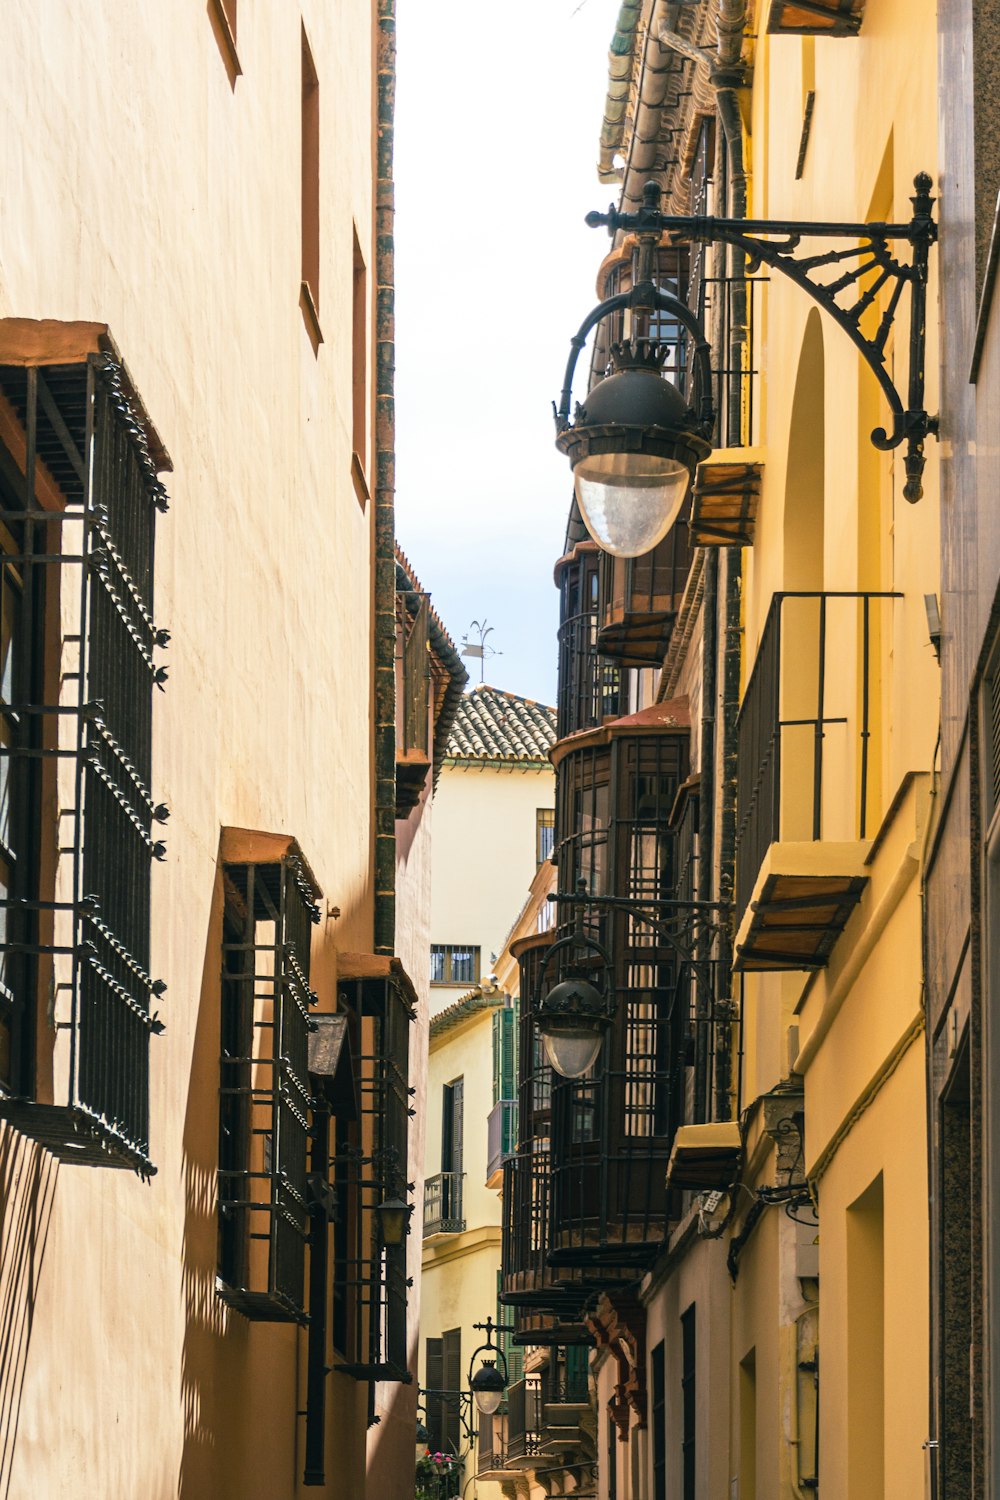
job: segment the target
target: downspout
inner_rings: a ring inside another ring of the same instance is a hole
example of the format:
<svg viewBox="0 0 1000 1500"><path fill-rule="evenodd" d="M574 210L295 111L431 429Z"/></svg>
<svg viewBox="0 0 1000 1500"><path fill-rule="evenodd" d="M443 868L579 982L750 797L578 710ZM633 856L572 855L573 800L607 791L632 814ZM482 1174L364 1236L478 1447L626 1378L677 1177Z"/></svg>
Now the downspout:
<svg viewBox="0 0 1000 1500"><path fill-rule="evenodd" d="M742 122L737 91L744 81L741 54L747 15L746 0L719 0L716 17L717 47L714 54L691 43L688 39L663 27L657 31L656 38L660 45L696 62L707 69L709 82L715 91L719 117L728 150L730 198L728 209L731 218L745 218L747 209L747 178L744 159ZM742 370L748 331L745 259L743 252L733 247L730 252L730 341L729 366L731 370ZM725 439L727 447L740 443L742 423L741 381L730 382L728 394Z"/></svg>
<svg viewBox="0 0 1000 1500"><path fill-rule="evenodd" d="M738 751L737 734L741 653L741 549L726 548L725 564L726 582L722 707L722 784L719 882L721 899L735 900L736 784ZM744 80L741 56L747 13L746 0L719 0L717 19L717 62L711 74L729 157L729 216L744 219L747 213L747 177L743 144L743 129L737 90ZM741 372L747 367L748 315L745 257L741 249L730 248L730 371ZM716 1102L718 1119L731 1119L733 1110L732 1075L732 1026L725 1018L717 1029ZM743 441L742 379L729 376L726 445L739 446ZM731 975L731 933L725 934L724 973ZM732 1000L728 998L728 1011L733 1012Z"/></svg>
<svg viewBox="0 0 1000 1500"><path fill-rule="evenodd" d="M395 536L394 513L395 473L394 348L394 201L393 168L395 86L395 0L378 0L377 57L375 227L375 464L374 519L375 538L374 661L375 739L374 952L392 955L395 944Z"/></svg>
<svg viewBox="0 0 1000 1500"><path fill-rule="evenodd" d="M703 594L702 683L699 805L697 899L707 902L712 900L714 865L717 667L718 655L718 549L707 549ZM699 990L696 1013L694 1101L696 1124L711 1119L710 1096L710 1046L712 997ZM703 927L699 933L698 951L700 960L710 959L711 936Z"/></svg>
<svg viewBox="0 0 1000 1500"><path fill-rule="evenodd" d="M656 34L659 42L704 67L716 95L717 108L728 154L729 202L722 210L734 218L747 217L747 178L743 146L743 130L737 89L743 84L742 47L747 15L746 0L719 0L716 14L717 46L714 55L662 27ZM721 709L721 766L719 894L722 899L733 900L735 881L737 724L741 649L740 613L741 553L737 547L725 549L725 607ZM747 294L744 253L734 247L730 250L730 329L728 363L730 371L743 371L748 337ZM729 996L715 1029L715 1119L733 1118L731 1004ZM729 378L722 441L727 446L739 446L743 440L742 380ZM731 933L724 934L721 958L724 975L730 973ZM709 635L708 590L706 585L705 616L706 643ZM714 639L718 626L713 618L711 630ZM712 676L714 694L715 666L713 659ZM716 570L718 552L712 552Z"/></svg>

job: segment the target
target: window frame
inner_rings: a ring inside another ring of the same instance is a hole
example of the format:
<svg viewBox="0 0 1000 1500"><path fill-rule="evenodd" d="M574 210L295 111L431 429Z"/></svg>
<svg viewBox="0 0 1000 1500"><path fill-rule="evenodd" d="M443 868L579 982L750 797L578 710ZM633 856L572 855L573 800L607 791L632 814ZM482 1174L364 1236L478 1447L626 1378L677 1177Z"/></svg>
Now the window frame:
<svg viewBox="0 0 1000 1500"><path fill-rule="evenodd" d="M481 975L481 949L478 945L462 944L435 944L431 943L431 955L430 986L435 987L473 987L479 984ZM470 955L472 970L472 978L454 977L454 957L456 953ZM438 978L434 976L434 960L438 955L442 960L442 977Z"/></svg>
<svg viewBox="0 0 1000 1500"><path fill-rule="evenodd" d="M61 364L0 363L0 390L21 425L20 444L0 445L0 505L6 538L3 580L17 562L21 576L21 639L4 715L10 729L8 784L20 827L6 829L15 846L23 836L26 860L11 882L12 922L0 936L0 957L8 977L10 1058L0 1097L0 1115L63 1161L127 1168L152 1177L149 1136L149 1037L164 1029L152 1007L166 986L150 977L152 861L166 852L154 829L169 813L152 795L153 689L167 678L153 654L168 638L153 625L156 512L168 506L159 471L171 466L105 330L90 349ZM45 1022L54 998L54 1025Z"/></svg>

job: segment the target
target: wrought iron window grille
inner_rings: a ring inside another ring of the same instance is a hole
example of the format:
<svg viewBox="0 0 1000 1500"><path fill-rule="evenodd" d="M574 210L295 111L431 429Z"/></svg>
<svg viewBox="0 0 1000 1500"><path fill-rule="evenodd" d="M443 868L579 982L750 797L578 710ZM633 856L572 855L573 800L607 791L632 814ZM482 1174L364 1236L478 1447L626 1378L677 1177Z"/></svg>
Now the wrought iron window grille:
<svg viewBox="0 0 1000 1500"><path fill-rule="evenodd" d="M224 866L223 958L220 1007L221 1039L219 1106L219 1228L218 1291L222 1299L250 1319L306 1322L305 1247L308 1239L310 1198L307 1161L313 1103L308 1074L309 1010L317 998L309 988L310 933L320 914L301 861L293 853L276 862Z"/></svg>
<svg viewBox="0 0 1000 1500"><path fill-rule="evenodd" d="M336 1368L358 1380L409 1382L406 1324L407 1292L412 1283L407 1274L407 1242L413 1223L408 1223L403 1243L393 1246L380 1242L377 1208L388 1199L405 1199L414 1192L414 1184L406 1180L408 1130L414 1091L408 1084L409 1026L414 1017L413 1006L394 976L340 981L339 1008L349 1017L359 1102L358 1119L338 1137L332 1164L339 1195L347 1206L347 1231L333 1271L335 1294L344 1300L344 1358Z"/></svg>
<svg viewBox="0 0 1000 1500"><path fill-rule="evenodd" d="M151 789L152 695L168 674L155 658L170 636L153 622L154 515L168 507L145 427L118 362L107 354L69 365L0 368L0 387L24 427L24 470L0 449L0 658L0 1115L66 1162L129 1167L150 1177L148 1037L165 1029L153 1007L167 986L150 973L151 862L166 855L155 828L170 815ZM63 508L45 509L36 494L42 466L60 489ZM48 806L60 808L56 860L49 866L38 853L55 842L44 823ZM43 1004L49 1007L49 1030L36 1024Z"/></svg>

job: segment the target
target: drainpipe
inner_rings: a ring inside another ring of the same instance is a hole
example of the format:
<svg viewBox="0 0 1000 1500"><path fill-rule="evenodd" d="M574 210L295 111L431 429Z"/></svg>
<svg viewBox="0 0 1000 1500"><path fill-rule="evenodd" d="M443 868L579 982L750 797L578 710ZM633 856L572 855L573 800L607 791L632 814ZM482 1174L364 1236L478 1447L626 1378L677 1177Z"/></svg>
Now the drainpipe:
<svg viewBox="0 0 1000 1500"><path fill-rule="evenodd" d="M701 768L699 791L699 856L697 870L697 900L706 902L712 899L714 856L717 670L718 650L718 548L707 549L702 607L703 633L702 647ZM711 1119L709 1038L712 1019L712 998L698 991L696 1012L694 1101L696 1124ZM699 957L705 961L710 957L711 937L702 930L698 943Z"/></svg>
<svg viewBox="0 0 1000 1500"><path fill-rule="evenodd" d="M744 80L741 57L747 14L746 0L717 0L717 46L714 55L661 26L656 35L661 45L697 62L706 71L715 96L728 156L729 204L722 207L733 218L747 217L747 179L738 91ZM741 556L739 548L727 548L725 558L725 609L721 714L721 768L719 892L723 899L733 900L735 866L737 729L741 645L740 620ZM731 372L743 370L748 333L747 296L744 254L734 247L730 249L730 342L728 361ZM732 1001L727 997L715 1028L715 1118L732 1119ZM724 421L724 441L727 446L740 445L742 435L741 381L730 378ZM730 974L731 934L724 935L721 955L723 974ZM714 618L709 626L707 586L705 632L717 632ZM715 692L715 665L712 661L712 687ZM717 571L717 554L712 553Z"/></svg>
<svg viewBox="0 0 1000 1500"><path fill-rule="evenodd" d="M395 0L378 0L377 47L377 117L375 229L375 479L374 502L375 556L374 603L375 794L374 899L374 946L376 953L393 954L395 943L395 608L394 502L395 482L394 341L394 201L393 168L395 77Z"/></svg>
<svg viewBox="0 0 1000 1500"><path fill-rule="evenodd" d="M735 889L737 733L741 653L741 550L731 546L725 550L725 589L723 657L721 707L722 728L721 741L722 777L720 825L719 894L721 899L733 902ZM715 1078L716 1088L716 1119L732 1120L734 1103L732 1056L733 1026L737 1019L736 1003L727 994L725 1008L715 1032L716 1044ZM721 940L721 967L731 989L732 931L726 929Z"/></svg>
<svg viewBox="0 0 1000 1500"><path fill-rule="evenodd" d="M746 218L747 202L747 178L744 159L742 122L737 91L744 81L741 59L743 37L747 18L746 0L719 0L716 17L717 47L714 54L693 44L682 36L663 27L655 33L660 45L695 61L707 70L709 82L715 91L719 117L728 150L730 195L729 213L732 218ZM742 370L748 329L744 252L733 247L730 251L730 341L729 366L731 370ZM742 420L740 381L733 381L729 385L726 420L726 446L738 444L741 432Z"/></svg>

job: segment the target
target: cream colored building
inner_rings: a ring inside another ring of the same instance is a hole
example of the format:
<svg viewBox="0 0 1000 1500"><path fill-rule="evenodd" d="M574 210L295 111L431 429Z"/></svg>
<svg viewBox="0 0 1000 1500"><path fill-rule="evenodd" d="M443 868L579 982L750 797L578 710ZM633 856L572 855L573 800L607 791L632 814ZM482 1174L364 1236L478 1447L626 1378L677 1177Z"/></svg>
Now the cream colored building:
<svg viewBox="0 0 1000 1500"><path fill-rule="evenodd" d="M509 930L531 889L550 889L553 774L547 753L556 732L552 709L482 685L463 696L451 732L435 798L431 970L431 1003L424 1170L423 1270L420 1335L420 1384L432 1449L467 1454L466 1475L475 1472L476 1450L459 1418L458 1393L465 1393L463 1414L468 1421L468 1369L473 1350L486 1339L473 1325L497 1318L500 1259L500 1160L512 1143L516 1120L514 1062L517 985L508 988L490 972L503 956ZM455 1400L432 1393L455 1392ZM483 1496L499 1493L481 1485Z"/></svg>
<svg viewBox="0 0 1000 1500"><path fill-rule="evenodd" d="M597 1462L572 1477L543 1452L554 1420L542 1385L526 1465L524 1430L507 1454L512 1486L533 1496L579 1483L602 1500L787 1500L807 1494L871 1500L931 1495L928 1171L921 890L932 835L939 689L931 602L938 589L938 449L927 437L921 498L908 504L902 448L880 451L869 435L890 422L883 391L843 327L774 264L750 265L698 236L656 245L652 274L704 316L716 375L715 454L702 465L678 525L654 551L632 562L596 556L574 507L558 572L564 641L593 642L589 670L560 671L556 849L560 896L571 899L582 876L612 956L616 1013L592 1076L578 1083L538 1075L535 1111L522 1073L518 1150L504 1167L504 1298L523 1331L593 1338ZM935 4L706 0L683 7L645 0L619 8L601 139L601 173L632 212L655 176L666 213L901 226L922 210L914 178L937 165ZM831 286L907 402L910 290L882 253L908 267L911 245L875 228L869 259L857 233L784 242L803 274ZM636 271L636 239L619 229L597 279L601 298L628 291ZM611 343L648 334L641 310L614 311L597 337L592 378L601 378ZM931 247L927 285L926 409L937 411L937 264ZM635 916L654 899L686 903L652 925ZM522 987L546 948L521 949ZM655 337L681 340L664 315ZM633 903L625 918L605 897Z"/></svg>
<svg viewBox="0 0 1000 1500"><path fill-rule="evenodd" d="M547 753L555 733L552 709L485 684L475 686L463 698L442 764L435 810L436 854L432 898L432 1013L452 1003L494 970L513 917L520 910L535 869L551 851L554 777Z"/></svg>
<svg viewBox="0 0 1000 1500"><path fill-rule="evenodd" d="M398 1246L374 1210L420 1176L408 1128L408 1049L421 1061L415 1015L428 1007L428 792L408 814L397 849L395 737L396 562L393 555L392 216L393 3L287 7L217 0L134 7L46 3L5 8L0 63L0 188L6 225L0 263L0 565L3 601L0 1077L0 1491L7 1497L251 1497L412 1495L418 1232ZM445 723L443 699L429 706L424 682L425 743ZM436 666L462 679L446 650ZM412 629L404 602L401 653Z"/></svg>

